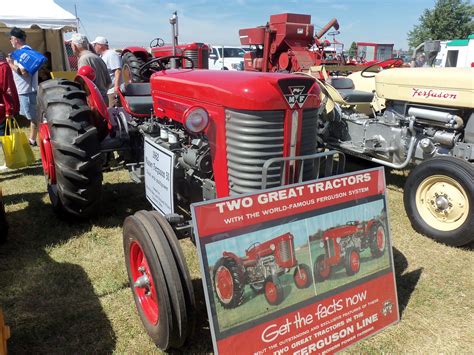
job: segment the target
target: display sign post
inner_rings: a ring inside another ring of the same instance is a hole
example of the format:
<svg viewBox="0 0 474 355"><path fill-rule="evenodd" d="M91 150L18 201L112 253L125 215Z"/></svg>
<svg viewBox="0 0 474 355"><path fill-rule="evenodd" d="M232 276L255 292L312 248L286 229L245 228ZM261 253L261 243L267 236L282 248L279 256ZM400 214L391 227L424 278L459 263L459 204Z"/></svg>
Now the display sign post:
<svg viewBox="0 0 474 355"><path fill-rule="evenodd" d="M233 197L192 205L192 212L214 349L217 354L288 354L334 353L397 322L399 317L391 244L388 222L384 172L383 167Z"/></svg>

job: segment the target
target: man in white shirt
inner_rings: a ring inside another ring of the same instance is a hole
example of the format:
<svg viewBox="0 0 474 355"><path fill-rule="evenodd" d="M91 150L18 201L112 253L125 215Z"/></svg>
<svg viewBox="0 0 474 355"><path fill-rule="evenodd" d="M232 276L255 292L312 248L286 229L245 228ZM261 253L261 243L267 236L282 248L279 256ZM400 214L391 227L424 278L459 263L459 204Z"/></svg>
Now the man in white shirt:
<svg viewBox="0 0 474 355"><path fill-rule="evenodd" d="M35 146L37 145L36 140L38 129L39 118L37 117L36 102L36 98L38 87L38 71L32 75L27 72L24 67L12 58L8 56L7 61L12 70L15 83L18 93L20 101L20 114L26 117L30 122L30 135L29 139L30 145ZM10 41L13 48L18 49L27 48L32 49L26 43L26 32L19 28L15 27L10 32Z"/></svg>
<svg viewBox="0 0 474 355"><path fill-rule="evenodd" d="M104 37L98 35L95 40L91 42L94 47L95 52L100 56L107 66L108 72L112 81L112 86L107 92L109 100L109 107L113 107L118 104L116 97L118 93L121 82L121 58L119 54L115 51L109 48L108 40Z"/></svg>

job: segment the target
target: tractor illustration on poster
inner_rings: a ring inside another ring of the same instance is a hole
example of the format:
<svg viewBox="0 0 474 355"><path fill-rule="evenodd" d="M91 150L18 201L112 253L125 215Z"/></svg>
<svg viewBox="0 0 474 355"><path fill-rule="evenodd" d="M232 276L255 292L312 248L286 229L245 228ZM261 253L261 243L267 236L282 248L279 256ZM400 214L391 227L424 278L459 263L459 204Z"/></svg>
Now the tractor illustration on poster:
<svg viewBox="0 0 474 355"><path fill-rule="evenodd" d="M222 256L215 264L213 270L213 285L219 303L225 308L234 308L242 304L244 300L244 290L247 283L255 293L263 292L267 301L271 305L277 305L281 303L284 297L282 284L278 277L294 268L293 279L296 287L301 289L309 287L312 282L311 270L307 264L298 264L295 256L294 239L292 233L286 233L263 243L255 242L246 249L245 257L240 257L233 253L225 251Z"/></svg>
<svg viewBox="0 0 474 355"><path fill-rule="evenodd" d="M314 275L315 281L321 282L327 280L331 275L333 269L340 265L344 266L347 276L351 276L359 272L360 268L360 253L370 247L371 254L374 259L380 257L384 254L386 246L386 231L385 226L381 219L370 219L372 220L362 222L358 221L350 221L343 225L333 227L310 236L310 240L315 241L320 240L320 247L324 249L324 253L318 256L314 264Z"/></svg>

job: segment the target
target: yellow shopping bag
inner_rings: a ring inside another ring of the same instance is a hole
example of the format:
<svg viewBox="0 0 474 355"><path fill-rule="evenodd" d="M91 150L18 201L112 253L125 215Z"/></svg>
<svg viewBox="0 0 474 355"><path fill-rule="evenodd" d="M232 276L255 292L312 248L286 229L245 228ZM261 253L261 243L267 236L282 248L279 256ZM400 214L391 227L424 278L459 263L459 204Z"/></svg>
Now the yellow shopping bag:
<svg viewBox="0 0 474 355"><path fill-rule="evenodd" d="M20 127L14 117L6 117L5 136L0 137L4 153L6 166L11 169L16 169L28 166L34 162L35 158L30 146L26 135Z"/></svg>

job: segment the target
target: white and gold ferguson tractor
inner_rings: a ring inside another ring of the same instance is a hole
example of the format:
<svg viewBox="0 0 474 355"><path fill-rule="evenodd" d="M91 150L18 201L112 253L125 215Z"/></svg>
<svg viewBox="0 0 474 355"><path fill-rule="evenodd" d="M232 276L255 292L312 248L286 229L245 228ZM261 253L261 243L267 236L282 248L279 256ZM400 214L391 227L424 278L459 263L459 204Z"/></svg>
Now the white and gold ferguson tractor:
<svg viewBox="0 0 474 355"><path fill-rule="evenodd" d="M465 245L474 239L474 68L396 68L374 73L368 68L345 77L327 77L320 81L325 107L320 116L319 138L325 146L341 150L346 153L397 169L412 168L404 186L404 205L409 218L415 230L445 244L456 246ZM321 77L324 73L317 73L319 68L312 68L312 76Z"/></svg>

